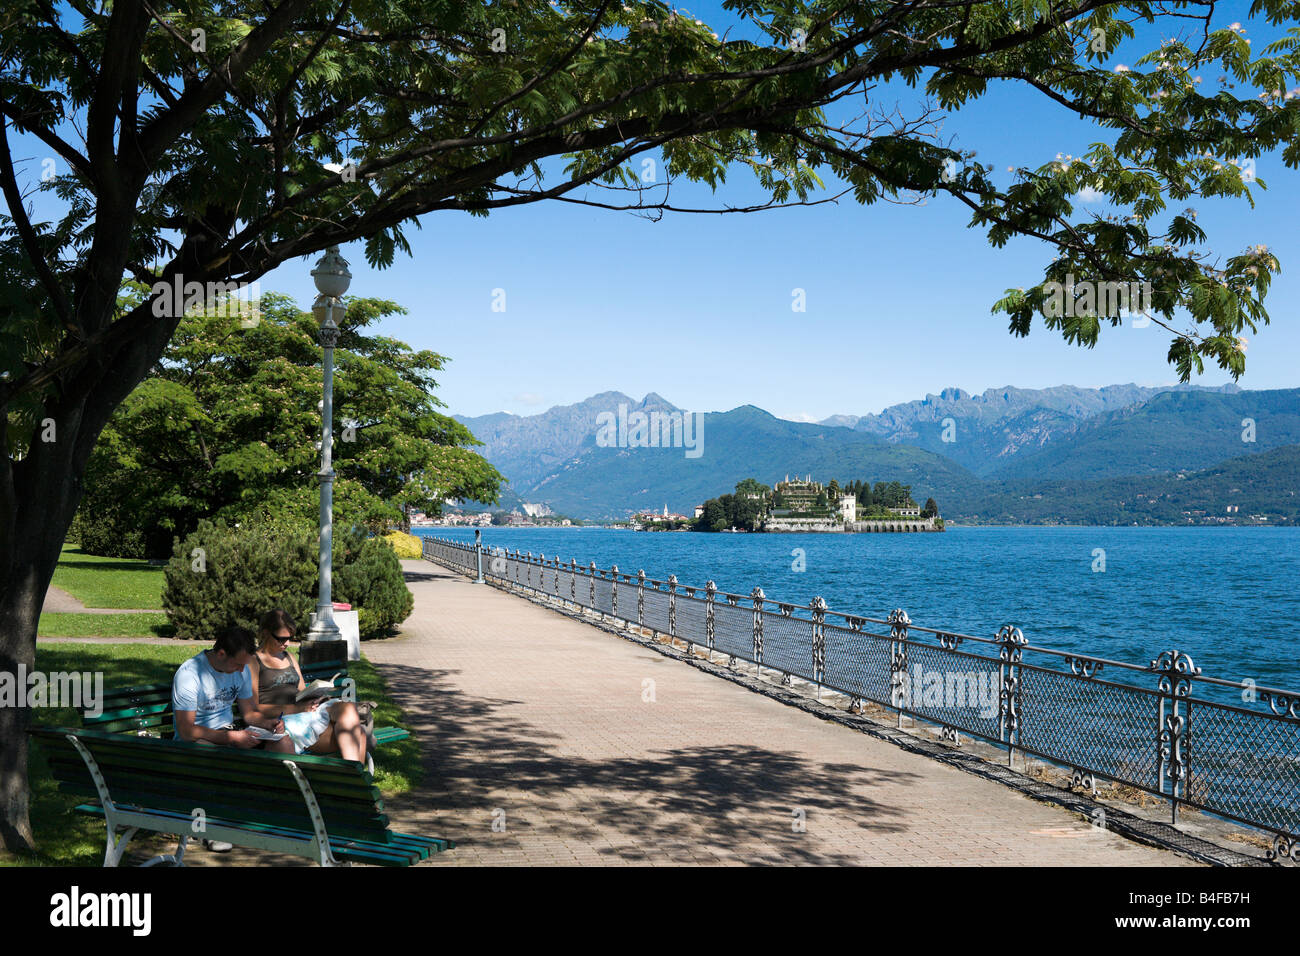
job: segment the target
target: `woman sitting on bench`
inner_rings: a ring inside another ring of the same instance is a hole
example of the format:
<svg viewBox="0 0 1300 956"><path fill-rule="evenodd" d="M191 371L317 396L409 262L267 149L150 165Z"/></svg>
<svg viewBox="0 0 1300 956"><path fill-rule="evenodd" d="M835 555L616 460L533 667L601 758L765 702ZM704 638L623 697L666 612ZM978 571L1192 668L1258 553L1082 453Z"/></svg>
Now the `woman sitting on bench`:
<svg viewBox="0 0 1300 956"><path fill-rule="evenodd" d="M326 754L337 753L345 759L366 764L367 734L355 704L337 699L316 698L297 703L296 696L307 686L287 645L296 633L296 624L285 611L277 609L265 613L260 621L258 649L250 665L254 695L263 714L281 717L287 734L293 741L296 753Z"/></svg>

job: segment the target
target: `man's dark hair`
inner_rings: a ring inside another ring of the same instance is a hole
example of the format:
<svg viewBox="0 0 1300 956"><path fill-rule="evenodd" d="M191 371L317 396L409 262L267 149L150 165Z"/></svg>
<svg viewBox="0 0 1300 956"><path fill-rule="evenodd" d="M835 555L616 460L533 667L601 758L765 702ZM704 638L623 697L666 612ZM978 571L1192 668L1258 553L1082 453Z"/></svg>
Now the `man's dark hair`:
<svg viewBox="0 0 1300 956"><path fill-rule="evenodd" d="M254 634L250 630L237 626L230 626L219 632L213 650L221 651L230 657L235 657L242 653L253 654L256 650L256 642Z"/></svg>

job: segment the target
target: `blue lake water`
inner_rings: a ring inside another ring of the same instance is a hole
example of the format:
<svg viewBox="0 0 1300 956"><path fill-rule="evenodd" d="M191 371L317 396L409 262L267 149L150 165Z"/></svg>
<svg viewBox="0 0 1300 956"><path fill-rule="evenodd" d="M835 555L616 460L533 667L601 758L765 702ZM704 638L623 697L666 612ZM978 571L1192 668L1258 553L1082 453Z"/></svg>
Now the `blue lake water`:
<svg viewBox="0 0 1300 956"><path fill-rule="evenodd" d="M1019 626L1031 644L1145 665L1164 650L1176 648L1192 656L1205 675L1300 689L1300 528L955 527L941 534L733 534L645 533L599 528L486 528L483 544L620 569L662 580L675 573L680 584L701 587L711 578L720 590L747 595L757 584L770 600L804 605L821 595L832 610L880 618L902 607L915 624L991 638L1004 623ZM474 531L464 528L420 528L413 531L472 543ZM1093 571L1097 549L1104 550L1105 571ZM795 548L804 550L804 570L796 571Z"/></svg>

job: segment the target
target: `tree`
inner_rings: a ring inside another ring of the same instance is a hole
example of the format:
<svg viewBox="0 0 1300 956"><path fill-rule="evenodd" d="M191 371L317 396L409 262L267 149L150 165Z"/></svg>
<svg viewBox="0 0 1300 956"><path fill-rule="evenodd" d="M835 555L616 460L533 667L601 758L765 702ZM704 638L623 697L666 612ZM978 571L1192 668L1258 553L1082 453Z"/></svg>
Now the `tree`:
<svg viewBox="0 0 1300 956"><path fill-rule="evenodd" d="M736 1L727 5L745 37L680 16L657 0L449 4L439 0L310 0L71 3L9 0L0 16L0 184L9 214L0 224L0 413L0 669L32 668L40 605L82 492L87 461L112 413L158 362L184 311L160 293L142 302L122 302L122 282L251 283L282 263L359 239L373 265L390 265L410 224L433 212L485 213L552 199L662 215L675 179L719 186L735 168L751 170L768 198L732 212L837 200L919 202L941 193L966 206L995 246L1021 235L1042 240L1054 255L1040 280L994 304L1024 336L1036 315L1074 344L1093 345L1104 323L1120 323L1124 302L1061 311L1048 284L1072 277L1152 284L1152 320L1173 332L1169 358L1184 381L1208 359L1239 376L1246 361L1237 336L1268 318L1262 302L1278 260L1260 246L1218 263L1203 250L1207 239L1190 215L1166 210L1191 195L1250 197L1251 185L1232 161L1282 147L1285 164L1300 163L1299 105L1281 96L1300 71L1295 44L1255 54L1236 29L1210 29L1213 2L1189 0L1187 10L1089 0L906 2L884 5ZM945 140L944 118L1001 84L1025 83L1053 104L1116 134L1081 158L1017 172L1009 186ZM0 711L0 836L10 849L32 846L27 813L25 707ZM1139 19L1175 29L1199 14L1204 35L1169 42L1121 71L1111 62ZM895 109L875 99L896 80L923 85L933 104ZM1075 213L1074 198L1083 189L1113 201L1134 218ZM14 160L10 129L52 161L27 170ZM1259 0L1254 9L1275 25L1297 14L1288 0ZM1201 72L1227 78L1217 90L1193 85ZM34 189L46 200L39 216L25 201Z"/></svg>
<svg viewBox="0 0 1300 956"><path fill-rule="evenodd" d="M827 488L827 493L830 500L835 501L839 499L841 495L841 490L838 481L832 478Z"/></svg>
<svg viewBox="0 0 1300 956"><path fill-rule="evenodd" d="M108 521L113 538L139 533L151 558L170 555L173 537L184 537L206 517L233 523L256 516L294 515L315 523L319 498L308 478L319 469L321 350L315 339L315 320L282 295L263 296L258 323L243 329L235 317L202 312L184 317L161 361L121 405L99 439L86 471L86 491L79 514L82 529ZM443 357L427 351L414 352L396 339L367 335L367 328L382 317L405 311L389 301L352 299L336 356L334 441L336 524L362 524L377 532L403 521L408 506L436 515L447 498L495 502L502 478L491 465L468 448L478 442L461 423L439 413L432 372L442 369Z"/></svg>
<svg viewBox="0 0 1300 956"><path fill-rule="evenodd" d="M739 527L738 522L743 523L737 507L737 500L735 496L731 494L723 494L718 500L720 507L725 518L727 527Z"/></svg>
<svg viewBox="0 0 1300 956"><path fill-rule="evenodd" d="M870 509L873 505L874 501L869 483L865 482L859 482L857 486L858 487L857 496L858 507L864 509Z"/></svg>
<svg viewBox="0 0 1300 956"><path fill-rule="evenodd" d="M935 501L932 497L927 499L921 513L922 517L936 517L938 514L938 508Z"/></svg>

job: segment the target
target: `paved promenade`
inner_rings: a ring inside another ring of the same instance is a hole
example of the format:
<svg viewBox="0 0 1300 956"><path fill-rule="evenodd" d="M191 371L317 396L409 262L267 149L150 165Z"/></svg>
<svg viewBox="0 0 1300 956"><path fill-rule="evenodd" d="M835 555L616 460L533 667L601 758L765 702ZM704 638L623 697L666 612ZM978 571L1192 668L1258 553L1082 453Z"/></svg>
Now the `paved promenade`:
<svg viewBox="0 0 1300 956"><path fill-rule="evenodd" d="M1189 862L1173 853L1142 846L996 784L800 711L627 641L423 561L405 561L416 606L399 639L366 643L366 654L386 676L421 740L428 775L419 792L394 799L389 808L396 827L454 839L459 846L427 865L530 864L792 864L1175 865Z"/></svg>

